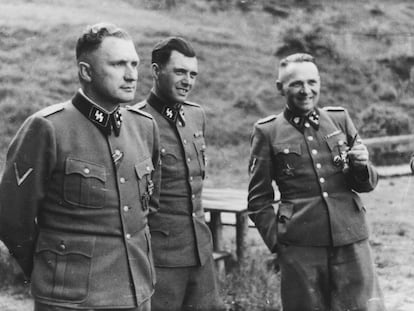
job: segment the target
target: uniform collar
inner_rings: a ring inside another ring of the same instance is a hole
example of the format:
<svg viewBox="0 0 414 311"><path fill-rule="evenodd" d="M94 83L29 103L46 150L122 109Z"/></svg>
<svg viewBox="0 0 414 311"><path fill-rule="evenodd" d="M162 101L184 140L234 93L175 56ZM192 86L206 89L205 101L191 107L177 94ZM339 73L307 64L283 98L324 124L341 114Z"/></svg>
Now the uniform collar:
<svg viewBox="0 0 414 311"><path fill-rule="evenodd" d="M72 100L73 105L87 118L105 135L111 135L112 131L114 132L115 136L119 136L122 123L122 117L119 104L111 113L107 111L101 107L100 107L84 94L81 88Z"/></svg>
<svg viewBox="0 0 414 311"><path fill-rule="evenodd" d="M170 122L175 125L178 119L182 127L183 125L184 127L185 123L184 113L182 108L182 104L178 103L172 105L164 101L152 92L151 92L147 100L148 103L166 119Z"/></svg>
<svg viewBox="0 0 414 311"><path fill-rule="evenodd" d="M318 108L316 108L307 114L305 115L300 115L296 114L287 107L286 107L284 111L284 115L287 121L290 123L301 132L303 133L306 127L312 126L315 130L319 130L319 120L320 116Z"/></svg>

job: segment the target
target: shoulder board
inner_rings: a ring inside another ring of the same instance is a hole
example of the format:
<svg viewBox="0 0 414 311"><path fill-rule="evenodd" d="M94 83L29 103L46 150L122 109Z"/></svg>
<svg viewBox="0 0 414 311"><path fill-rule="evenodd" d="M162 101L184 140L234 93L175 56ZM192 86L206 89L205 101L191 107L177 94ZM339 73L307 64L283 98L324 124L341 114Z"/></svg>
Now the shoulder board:
<svg viewBox="0 0 414 311"><path fill-rule="evenodd" d="M272 115L268 116L257 121L257 124L262 124L275 120L277 116L275 115Z"/></svg>
<svg viewBox="0 0 414 311"><path fill-rule="evenodd" d="M137 105L133 106L126 106L126 109L133 112L137 113L151 119L153 119L152 115L146 112L139 109L138 109Z"/></svg>
<svg viewBox="0 0 414 311"><path fill-rule="evenodd" d="M46 107L39 111L39 114L43 117L47 117L53 114L63 110L64 108L64 103L58 103L60 104L56 104Z"/></svg>
<svg viewBox="0 0 414 311"><path fill-rule="evenodd" d="M345 108L338 106L326 106L328 107L324 107L321 109L328 111L345 111Z"/></svg>
<svg viewBox="0 0 414 311"><path fill-rule="evenodd" d="M147 103L147 101L145 100L142 101L132 106L134 108L141 109L145 107Z"/></svg>
<svg viewBox="0 0 414 311"><path fill-rule="evenodd" d="M186 105L198 107L202 107L200 105L192 102L185 102L182 104Z"/></svg>

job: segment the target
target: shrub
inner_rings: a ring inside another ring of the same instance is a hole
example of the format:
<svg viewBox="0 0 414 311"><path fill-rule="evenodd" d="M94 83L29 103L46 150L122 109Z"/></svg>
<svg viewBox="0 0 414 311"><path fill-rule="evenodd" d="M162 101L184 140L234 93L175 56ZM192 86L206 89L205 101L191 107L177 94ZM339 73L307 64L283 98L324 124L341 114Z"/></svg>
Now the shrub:
<svg viewBox="0 0 414 311"><path fill-rule="evenodd" d="M364 137L389 136L407 134L411 133L411 121L410 117L406 114L394 108L390 107L379 106L378 104L372 104L366 109L362 112L361 117L360 135Z"/></svg>

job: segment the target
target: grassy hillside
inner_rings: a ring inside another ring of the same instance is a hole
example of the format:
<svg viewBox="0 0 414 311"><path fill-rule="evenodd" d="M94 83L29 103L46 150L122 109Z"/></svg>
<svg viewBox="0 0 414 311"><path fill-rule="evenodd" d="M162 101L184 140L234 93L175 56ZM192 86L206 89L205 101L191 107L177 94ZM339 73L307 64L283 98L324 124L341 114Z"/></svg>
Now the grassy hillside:
<svg viewBox="0 0 414 311"><path fill-rule="evenodd" d="M78 87L74 55L74 47L77 36L85 25L101 21L110 21L127 29L133 36L142 62L137 100L144 98L149 92L151 85L149 65L151 47L159 40L170 35L180 35L189 39L194 45L199 57L200 75L190 99L205 106L209 119L208 140L210 147L210 171L208 184L233 186L245 184L250 130L256 120L269 114L281 112L285 101L276 92L274 87L276 62L283 56L294 51L308 51L316 56L321 70L322 80L321 105L340 105L348 108L363 133L399 134L412 131L410 125L414 112L413 88L410 83L411 66L414 62L412 28L414 13L414 5L407 1L308 1L304 0L260 1L176 0L176 7L169 10L162 6L165 0L139 0L109 1L18 0L12 1L0 0L0 154L0 167L4 164L5 149L15 131L27 115L41 107L70 98ZM385 114L399 120L396 133L371 128L379 122L370 115L372 105L392 108ZM399 122L407 125L401 131Z"/></svg>

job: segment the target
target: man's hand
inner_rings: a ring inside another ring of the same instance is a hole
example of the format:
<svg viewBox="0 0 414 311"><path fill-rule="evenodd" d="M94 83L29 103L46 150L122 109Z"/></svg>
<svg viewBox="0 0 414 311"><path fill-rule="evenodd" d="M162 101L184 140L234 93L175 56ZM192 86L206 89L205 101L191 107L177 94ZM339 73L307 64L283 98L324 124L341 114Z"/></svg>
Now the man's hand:
<svg viewBox="0 0 414 311"><path fill-rule="evenodd" d="M364 168L368 165L369 159L369 154L368 150L365 145L364 146L359 139L356 144L348 151L349 160L353 167L358 168Z"/></svg>

